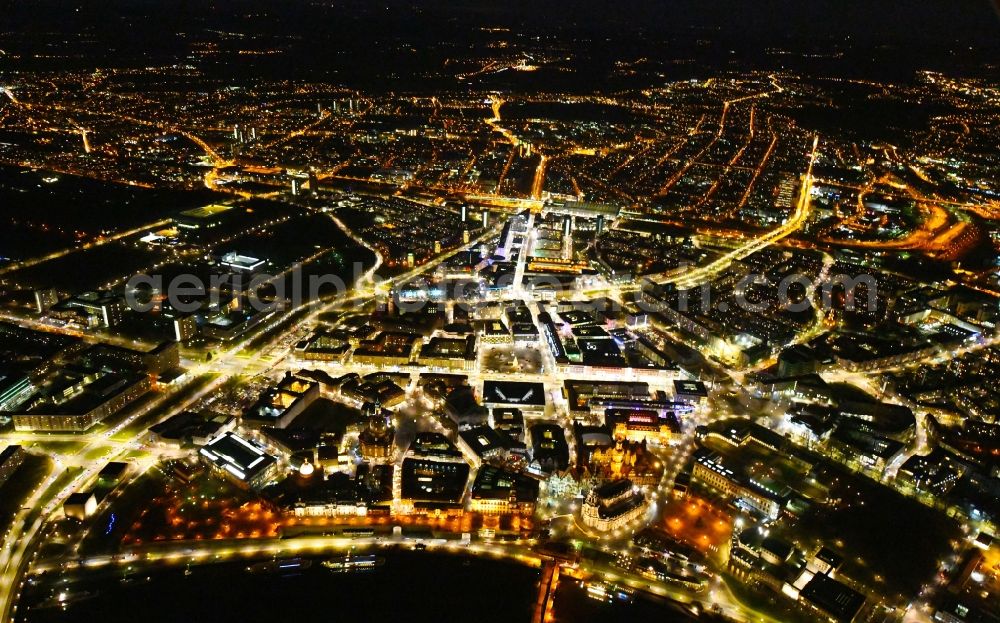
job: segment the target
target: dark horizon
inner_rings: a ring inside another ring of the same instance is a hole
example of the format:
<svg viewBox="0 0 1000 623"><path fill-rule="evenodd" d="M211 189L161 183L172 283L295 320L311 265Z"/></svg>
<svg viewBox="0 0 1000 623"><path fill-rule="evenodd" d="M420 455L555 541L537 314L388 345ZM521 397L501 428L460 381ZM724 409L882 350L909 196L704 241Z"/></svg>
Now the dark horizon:
<svg viewBox="0 0 1000 623"><path fill-rule="evenodd" d="M722 68L776 70L784 68L820 75L847 75L904 80L917 69L953 70L970 75L995 76L1000 69L1000 13L990 0L925 1L911 0L822 0L813 3L794 0L676 0L671 2L584 0L554 3L519 0L507 3L441 0L427 2L347 0L341 2L296 0L280 3L250 0L116 0L89 2L8 0L0 25L0 71L54 68L46 59L54 50L80 48L64 61L86 66L133 66L179 58L207 33L230 31L271 43L284 51L280 64L242 60L220 70L220 75L283 75L301 80L330 71L343 72L351 83L353 68L382 75L396 68L407 71L412 49L431 58L446 56L451 48L481 47L491 40L485 28L508 28L525 44L577 40L583 45L573 53L601 71L607 64L624 56L664 61L690 57L708 73Z"/></svg>

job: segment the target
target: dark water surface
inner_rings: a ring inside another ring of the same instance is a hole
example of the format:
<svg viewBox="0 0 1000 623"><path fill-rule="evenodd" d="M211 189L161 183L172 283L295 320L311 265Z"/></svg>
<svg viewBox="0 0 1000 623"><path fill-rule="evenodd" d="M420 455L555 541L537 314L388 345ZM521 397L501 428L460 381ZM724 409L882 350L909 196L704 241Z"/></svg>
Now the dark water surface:
<svg viewBox="0 0 1000 623"><path fill-rule="evenodd" d="M386 563L377 570L351 573L333 573L315 559L311 567L282 574L277 571L249 573L246 561L191 567L187 576L181 566L126 574L121 569L92 571L77 576L49 576L26 588L18 608L17 621L30 623L99 621L103 623L244 623L291 620L301 623L338 620L381 621L452 621L529 623L537 593L540 570L511 562L429 553L394 552L385 554ZM638 598L631 603L608 604L590 599L578 582L565 578L557 592L555 612L557 621L601 621L607 623L654 619L665 623L693 621L677 607ZM55 605L52 596L64 591L71 597L65 609Z"/></svg>

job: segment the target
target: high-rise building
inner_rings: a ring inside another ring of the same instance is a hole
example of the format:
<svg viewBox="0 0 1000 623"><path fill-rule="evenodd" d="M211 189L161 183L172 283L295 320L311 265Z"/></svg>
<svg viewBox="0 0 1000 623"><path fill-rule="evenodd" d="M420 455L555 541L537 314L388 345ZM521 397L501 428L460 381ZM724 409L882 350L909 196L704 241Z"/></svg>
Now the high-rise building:
<svg viewBox="0 0 1000 623"><path fill-rule="evenodd" d="M35 290L34 294L37 312L41 314L47 311L58 302L58 294L54 288Z"/></svg>
<svg viewBox="0 0 1000 623"><path fill-rule="evenodd" d="M173 319L172 324L174 339L178 342L185 342L193 338L197 333L197 323L194 315L183 315Z"/></svg>
<svg viewBox="0 0 1000 623"><path fill-rule="evenodd" d="M0 452L0 487L14 474L14 472L23 464L26 454L22 446L18 445L9 445Z"/></svg>
<svg viewBox="0 0 1000 623"><path fill-rule="evenodd" d="M86 292L70 299L64 304L68 307L83 310L86 314L94 318L99 325L106 327L113 327L123 321L127 310L125 302L122 297L108 293Z"/></svg>

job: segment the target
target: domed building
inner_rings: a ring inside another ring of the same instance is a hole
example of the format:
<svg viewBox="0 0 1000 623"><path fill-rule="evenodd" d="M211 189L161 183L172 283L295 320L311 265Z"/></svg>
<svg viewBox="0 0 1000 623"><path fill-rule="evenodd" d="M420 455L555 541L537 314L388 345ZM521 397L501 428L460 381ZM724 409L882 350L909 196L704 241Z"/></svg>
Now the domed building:
<svg viewBox="0 0 1000 623"><path fill-rule="evenodd" d="M381 408L380 402L370 402L365 404L364 411L367 421L365 429L359 434L360 452L363 458L374 460L382 460L391 458L394 449L395 437L395 429L390 424L388 411Z"/></svg>

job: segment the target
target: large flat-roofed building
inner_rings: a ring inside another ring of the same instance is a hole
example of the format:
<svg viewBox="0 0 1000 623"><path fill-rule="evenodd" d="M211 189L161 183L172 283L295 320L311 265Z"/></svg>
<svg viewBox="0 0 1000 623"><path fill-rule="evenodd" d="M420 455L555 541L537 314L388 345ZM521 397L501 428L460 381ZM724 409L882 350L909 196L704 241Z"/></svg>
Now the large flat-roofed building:
<svg viewBox="0 0 1000 623"><path fill-rule="evenodd" d="M778 377L785 377L800 376L817 372L819 362L813 350L804 345L794 345L784 349L779 353L777 373Z"/></svg>
<svg viewBox="0 0 1000 623"><path fill-rule="evenodd" d="M674 393L676 400L702 406L707 400L708 394L707 389L703 382L699 381L678 379L673 382L674 386Z"/></svg>
<svg viewBox="0 0 1000 623"><path fill-rule="evenodd" d="M543 383L511 381L486 380L483 387L482 398L483 404L488 407L509 407L537 411L544 410L546 403L545 389Z"/></svg>
<svg viewBox="0 0 1000 623"><path fill-rule="evenodd" d="M235 418L227 415L215 414L208 414L204 415L189 411L184 411L156 424L148 429L148 441L153 444L174 445L180 447L186 444L203 445L216 436L231 429L235 426Z"/></svg>
<svg viewBox="0 0 1000 623"><path fill-rule="evenodd" d="M92 516L97 511L98 503L94 491L87 491L85 492L75 492L66 497L63 507L65 517L82 521Z"/></svg>
<svg viewBox="0 0 1000 623"><path fill-rule="evenodd" d="M827 448L831 457L847 462L852 465L856 464L882 475L887 467L894 462L896 458L901 456L906 447L902 442L872 434L851 424L840 424L830 436L827 442Z"/></svg>
<svg viewBox="0 0 1000 623"><path fill-rule="evenodd" d="M821 574L816 574L799 593L799 600L816 610L830 621L837 623L851 623L856 620L865 602L865 596L846 585Z"/></svg>
<svg viewBox="0 0 1000 623"><path fill-rule="evenodd" d="M241 309L235 310L228 307L207 318L201 329L203 335L212 339L227 342L238 338L255 328L272 315L273 312L255 310L250 306L243 305Z"/></svg>
<svg viewBox="0 0 1000 623"><path fill-rule="evenodd" d="M487 320L483 325L481 332L483 344L509 344L513 342L513 337L511 332L507 326L500 320Z"/></svg>
<svg viewBox="0 0 1000 623"><path fill-rule="evenodd" d="M57 306L69 310L78 310L89 317L93 326L113 327L121 323L124 318L127 308L123 298L109 293L86 292L71 298Z"/></svg>
<svg viewBox="0 0 1000 623"><path fill-rule="evenodd" d="M68 371L62 371L48 384L42 387L29 400L27 410L13 414L15 429L19 431L76 432L86 431L99 422L120 410L149 391L152 385L151 377L146 374L118 373L101 370L95 371Z"/></svg>
<svg viewBox="0 0 1000 623"><path fill-rule="evenodd" d="M472 370L477 360L476 339L475 335L470 335L465 338L452 338L434 337L427 343L421 346L419 357L420 364L430 367L444 368L458 370Z"/></svg>
<svg viewBox="0 0 1000 623"><path fill-rule="evenodd" d="M853 421L855 427L867 432L883 436L903 442L907 442L913 437L916 427L916 417L911 409L903 405L881 402L843 400L838 403L837 408L841 417Z"/></svg>
<svg viewBox="0 0 1000 623"><path fill-rule="evenodd" d="M295 347L295 355L303 360L318 361L332 361L343 363L352 348L347 335L338 334L330 331L319 330L297 343Z"/></svg>
<svg viewBox="0 0 1000 623"><path fill-rule="evenodd" d="M263 447L228 431L204 445L199 452L203 460L216 472L242 487L253 489L260 489L270 481L275 474L277 463L276 458L268 454Z"/></svg>
<svg viewBox="0 0 1000 623"><path fill-rule="evenodd" d="M183 211L178 216L174 217L175 224L179 229L186 230L194 230L211 228L221 224L228 214L232 207L227 205L217 204L208 205Z"/></svg>
<svg viewBox="0 0 1000 623"><path fill-rule="evenodd" d="M405 390L396 383L402 380L397 376L378 373L374 373L361 377L350 377L341 384L341 393L343 397L357 402L360 407L369 402L377 403L386 408L391 408L401 404L405 400L406 394Z"/></svg>
<svg viewBox="0 0 1000 623"><path fill-rule="evenodd" d="M708 486L723 497L734 500L737 506L775 520L787 503L790 494L789 490L774 490L746 475L740 467L731 463L717 453L701 449L696 452L692 473L692 481Z"/></svg>
<svg viewBox="0 0 1000 623"><path fill-rule="evenodd" d="M648 384L643 382L567 380L564 384L563 392L572 413L587 414L592 412L594 406L607 400L614 400L636 402L651 400L651 392Z"/></svg>
<svg viewBox="0 0 1000 623"><path fill-rule="evenodd" d="M459 432L459 444L469 453L475 456L481 461L487 461L498 458L505 458L510 452L514 444L512 440L505 435L485 425L478 425Z"/></svg>
<svg viewBox="0 0 1000 623"><path fill-rule="evenodd" d="M320 396L320 384L310 379L293 374L289 372L281 380L277 386L266 390L254 405L243 414L242 420L245 425L252 428L259 428L265 426L284 428Z"/></svg>
<svg viewBox="0 0 1000 623"><path fill-rule="evenodd" d="M565 470L568 466L569 460L569 449L564 430L561 425L553 423L539 423L530 427L529 431L531 442L531 453L532 465L536 464L541 470L549 472Z"/></svg>
<svg viewBox="0 0 1000 623"><path fill-rule="evenodd" d="M267 262L266 260L242 254L235 251L231 251L220 256L219 261L221 265L233 270L241 272L253 273L266 266Z"/></svg>
<svg viewBox="0 0 1000 623"><path fill-rule="evenodd" d="M998 623L1000 617L991 609L989 604L963 596L949 595L944 597L934 613L933 620L937 623Z"/></svg>
<svg viewBox="0 0 1000 623"><path fill-rule="evenodd" d="M352 356L352 360L356 363L385 367L406 365L413 359L421 342L420 335L402 332L384 332L377 335L374 339L361 341Z"/></svg>
<svg viewBox="0 0 1000 623"><path fill-rule="evenodd" d="M602 217L609 220L617 217L622 210L621 206L609 204L585 201L571 198L555 201L551 204L550 209L555 212L563 214L567 214L591 218Z"/></svg>
<svg viewBox="0 0 1000 623"><path fill-rule="evenodd" d="M178 343L171 341L165 341L148 351L140 351L108 344L96 344L80 354L80 360L86 364L96 368L106 368L123 371L142 370L152 375L157 375L180 366L180 359Z"/></svg>
<svg viewBox="0 0 1000 623"><path fill-rule="evenodd" d="M415 508L460 508L464 497L470 471L469 465L463 462L447 461L438 461L416 458L405 458L402 463L401 484L401 499Z"/></svg>
<svg viewBox="0 0 1000 623"><path fill-rule="evenodd" d="M518 322L511 325L511 330L515 344L521 346L534 345L538 344L540 335L537 326L532 322Z"/></svg>
<svg viewBox="0 0 1000 623"><path fill-rule="evenodd" d="M524 442L525 425L523 415L519 408L493 408L490 413L490 421L493 428L505 434L513 440L519 442Z"/></svg>
<svg viewBox="0 0 1000 623"><path fill-rule="evenodd" d="M415 436L406 453L409 456L439 459L454 460L461 460L463 455L447 437L440 432L418 432Z"/></svg>
<svg viewBox="0 0 1000 623"><path fill-rule="evenodd" d="M539 491L539 481L528 476L490 465L484 465L478 472L471 491L470 510L491 514L517 514L529 516L534 513Z"/></svg>
<svg viewBox="0 0 1000 623"><path fill-rule="evenodd" d="M472 388L465 385L461 385L450 390L444 398L444 411L448 418L447 422L453 425L455 429L462 430L486 424L488 419L489 410L479 403Z"/></svg>
<svg viewBox="0 0 1000 623"><path fill-rule="evenodd" d="M6 373L0 370L0 412L8 412L18 408L31 394L34 388L28 376L24 374Z"/></svg>

